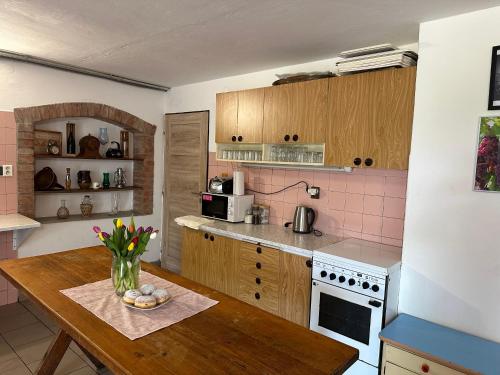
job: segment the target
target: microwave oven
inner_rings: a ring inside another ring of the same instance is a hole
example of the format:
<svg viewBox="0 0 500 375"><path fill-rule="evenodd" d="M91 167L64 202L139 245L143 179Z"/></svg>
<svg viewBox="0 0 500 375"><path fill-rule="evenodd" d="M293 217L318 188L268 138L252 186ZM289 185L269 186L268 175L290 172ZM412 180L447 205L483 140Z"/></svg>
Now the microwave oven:
<svg viewBox="0 0 500 375"><path fill-rule="evenodd" d="M243 222L247 210L251 208L254 201L254 195L238 195L226 194L206 193L202 193L201 196L202 216L230 222Z"/></svg>

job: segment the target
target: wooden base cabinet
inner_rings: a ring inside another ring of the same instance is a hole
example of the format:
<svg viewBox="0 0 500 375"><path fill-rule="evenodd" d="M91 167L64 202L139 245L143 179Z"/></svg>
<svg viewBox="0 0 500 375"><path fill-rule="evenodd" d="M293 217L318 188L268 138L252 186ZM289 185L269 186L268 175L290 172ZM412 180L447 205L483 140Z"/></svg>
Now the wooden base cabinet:
<svg viewBox="0 0 500 375"><path fill-rule="evenodd" d="M309 327L311 280L311 259L257 244L250 243L187 228L184 228L182 254L182 276L237 298L243 301L303 326Z"/></svg>
<svg viewBox="0 0 500 375"><path fill-rule="evenodd" d="M237 264L238 241L222 236L218 236L208 233L184 227L182 253L182 265L181 274L185 277L224 293L233 296L237 296L237 286L236 277L238 269Z"/></svg>

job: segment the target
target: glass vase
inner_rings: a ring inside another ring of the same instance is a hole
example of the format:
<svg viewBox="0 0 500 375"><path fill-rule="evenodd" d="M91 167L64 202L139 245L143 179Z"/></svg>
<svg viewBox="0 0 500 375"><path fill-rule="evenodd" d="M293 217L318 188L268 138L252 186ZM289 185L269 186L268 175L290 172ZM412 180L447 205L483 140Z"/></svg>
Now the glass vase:
<svg viewBox="0 0 500 375"><path fill-rule="evenodd" d="M139 289L139 275L141 267L140 262L140 257L139 255L131 259L126 258L113 255L111 270L111 276L115 292L119 296L123 296L126 291L132 289Z"/></svg>

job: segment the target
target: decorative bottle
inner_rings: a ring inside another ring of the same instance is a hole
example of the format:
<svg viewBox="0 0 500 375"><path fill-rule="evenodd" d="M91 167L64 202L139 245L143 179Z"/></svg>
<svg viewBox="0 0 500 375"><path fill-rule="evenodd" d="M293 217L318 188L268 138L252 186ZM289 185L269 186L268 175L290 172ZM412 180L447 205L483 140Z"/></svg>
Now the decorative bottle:
<svg viewBox="0 0 500 375"><path fill-rule="evenodd" d="M66 207L65 200L61 200L61 206L58 210L57 213L57 217L60 219L67 219L69 215L69 211Z"/></svg>
<svg viewBox="0 0 500 375"><path fill-rule="evenodd" d="M66 168L65 186L66 191L67 190L71 190L71 183L70 168Z"/></svg>
<svg viewBox="0 0 500 375"><path fill-rule="evenodd" d="M73 123L69 123L69 121L66 125L67 133L67 154L68 154L72 155L76 153L76 145L74 133L75 129L75 124Z"/></svg>

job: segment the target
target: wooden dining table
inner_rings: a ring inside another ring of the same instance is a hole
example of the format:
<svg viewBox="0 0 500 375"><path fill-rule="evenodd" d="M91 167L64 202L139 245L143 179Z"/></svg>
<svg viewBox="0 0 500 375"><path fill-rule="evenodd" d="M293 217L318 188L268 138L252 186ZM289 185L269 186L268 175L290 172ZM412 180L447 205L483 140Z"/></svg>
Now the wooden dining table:
<svg viewBox="0 0 500 375"><path fill-rule="evenodd" d="M71 341L75 341L97 366L104 365L115 374L308 374L341 374L357 360L359 352L355 349L221 293L146 262L142 262L142 269L150 273L218 301L217 305L180 322L133 341L121 334L89 311L60 292L62 290L110 278L111 256L109 250L100 246L24 258L0 261L0 273L50 316L59 325L60 329L38 369L38 374L53 374Z"/></svg>

